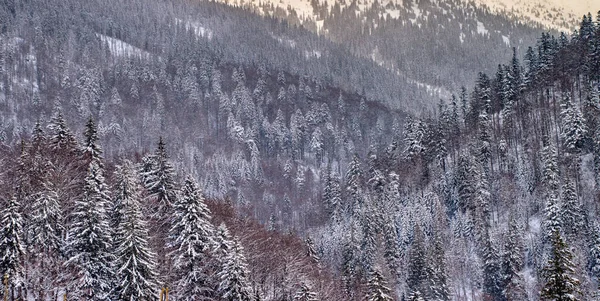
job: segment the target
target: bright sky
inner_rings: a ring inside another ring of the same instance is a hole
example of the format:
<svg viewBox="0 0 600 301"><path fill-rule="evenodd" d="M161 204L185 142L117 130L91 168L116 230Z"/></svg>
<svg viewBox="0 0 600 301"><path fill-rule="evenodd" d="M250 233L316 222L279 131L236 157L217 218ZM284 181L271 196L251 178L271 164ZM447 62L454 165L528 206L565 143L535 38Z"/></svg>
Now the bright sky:
<svg viewBox="0 0 600 301"><path fill-rule="evenodd" d="M595 18L597 13L600 8L600 0L544 0L555 5L561 7L572 10L576 15L583 16L583 14L587 14L588 12L592 12L593 17ZM509 0L507 1L513 1Z"/></svg>

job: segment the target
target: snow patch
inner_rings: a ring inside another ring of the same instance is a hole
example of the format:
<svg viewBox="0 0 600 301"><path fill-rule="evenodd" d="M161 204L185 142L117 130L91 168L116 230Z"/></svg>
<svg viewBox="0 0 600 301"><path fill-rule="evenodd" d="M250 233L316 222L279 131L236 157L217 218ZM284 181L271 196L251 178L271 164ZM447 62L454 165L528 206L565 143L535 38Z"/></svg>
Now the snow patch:
<svg viewBox="0 0 600 301"><path fill-rule="evenodd" d="M444 98L449 98L452 94L446 89L444 87L431 85L429 84L418 81L417 80L409 79L408 82L417 86L417 87L425 89L429 95Z"/></svg>
<svg viewBox="0 0 600 301"><path fill-rule="evenodd" d="M101 34L95 34L100 38L102 42L107 44L110 51L112 55L116 56L135 57L147 58L150 57L150 53L147 52L123 41L118 39Z"/></svg>
<svg viewBox="0 0 600 301"><path fill-rule="evenodd" d="M293 40L285 37L279 37L272 34L271 33L271 37L276 40L281 44L285 45L293 49L295 49L296 45L296 41Z"/></svg>
<svg viewBox="0 0 600 301"><path fill-rule="evenodd" d="M488 35L489 33L489 32L486 28L482 22L478 21L477 22L477 33L481 35Z"/></svg>
<svg viewBox="0 0 600 301"><path fill-rule="evenodd" d="M508 46L510 46L510 38L508 36L504 35L502 35L503 42Z"/></svg>
<svg viewBox="0 0 600 301"><path fill-rule="evenodd" d="M306 50L304 51L306 59L314 58L318 58L317 59L321 57L321 52L316 50L313 50L311 51Z"/></svg>
<svg viewBox="0 0 600 301"><path fill-rule="evenodd" d="M204 27L201 23L197 22L189 21L185 21L180 19L176 19L176 24L178 25L183 23L187 31L188 30L192 30L196 36L203 38L207 38L208 40L212 40L213 36L213 31Z"/></svg>
<svg viewBox="0 0 600 301"><path fill-rule="evenodd" d="M390 18L394 19L398 19L400 16L400 10L396 9L387 9L385 13L385 15L389 15Z"/></svg>

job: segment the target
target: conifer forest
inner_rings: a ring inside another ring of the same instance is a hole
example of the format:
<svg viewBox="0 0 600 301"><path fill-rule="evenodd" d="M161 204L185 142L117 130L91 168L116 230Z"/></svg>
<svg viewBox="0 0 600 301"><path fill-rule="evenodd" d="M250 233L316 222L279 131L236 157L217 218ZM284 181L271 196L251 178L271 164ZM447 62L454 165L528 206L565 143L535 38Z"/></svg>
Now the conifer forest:
<svg viewBox="0 0 600 301"><path fill-rule="evenodd" d="M587 14L569 21L560 10L541 6L531 13L545 22L465 0L247 0L0 0L0 300L7 301L202 301L600 301L600 2ZM290 1L298 5L280 8Z"/></svg>

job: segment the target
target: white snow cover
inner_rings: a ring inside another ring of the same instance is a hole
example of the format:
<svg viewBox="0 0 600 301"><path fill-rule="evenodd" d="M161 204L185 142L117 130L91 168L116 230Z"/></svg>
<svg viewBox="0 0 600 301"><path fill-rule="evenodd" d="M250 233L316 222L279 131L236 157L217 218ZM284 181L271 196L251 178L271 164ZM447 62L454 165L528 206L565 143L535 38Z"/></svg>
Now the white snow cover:
<svg viewBox="0 0 600 301"><path fill-rule="evenodd" d="M193 21L185 21L180 19L176 19L176 24L178 25L182 23L185 24L185 28L188 30L192 30L198 37L206 38L209 40L211 40L213 36L213 31L203 26L201 23Z"/></svg>
<svg viewBox="0 0 600 301"><path fill-rule="evenodd" d="M132 45L115 38L100 34L96 34L103 42L108 44L109 49L112 55L117 56L130 56L145 57L149 57L150 55L149 53L143 50Z"/></svg>

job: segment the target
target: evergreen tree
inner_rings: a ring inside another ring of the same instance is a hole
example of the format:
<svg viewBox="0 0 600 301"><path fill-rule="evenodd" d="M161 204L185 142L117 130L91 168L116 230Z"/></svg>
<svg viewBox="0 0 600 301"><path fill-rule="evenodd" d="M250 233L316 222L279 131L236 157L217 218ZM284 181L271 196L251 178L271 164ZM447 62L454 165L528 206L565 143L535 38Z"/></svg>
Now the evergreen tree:
<svg viewBox="0 0 600 301"><path fill-rule="evenodd" d="M223 300L232 301L252 301L252 292L248 280L249 273L247 269L245 256L243 255L244 249L234 237L233 245L226 257L223 268L218 274L220 279L219 292Z"/></svg>
<svg viewBox="0 0 600 301"><path fill-rule="evenodd" d="M391 291L387 284L386 280L379 271L376 269L369 273L367 288L368 290L365 300L370 301L391 301L394 299L390 295Z"/></svg>
<svg viewBox="0 0 600 301"><path fill-rule="evenodd" d="M91 116L86 124L84 133L85 139L83 147L83 151L86 159L95 162L99 167L103 168L103 165L101 161L102 150L98 144L98 131L96 126Z"/></svg>
<svg viewBox="0 0 600 301"><path fill-rule="evenodd" d="M0 244L0 273L3 277L8 276L9 284L12 289L21 284L24 276L23 263L23 258L25 254L24 244L22 239L23 221L20 210L20 205L16 197L13 196L9 201L6 207L1 210Z"/></svg>
<svg viewBox="0 0 600 301"><path fill-rule="evenodd" d="M58 195L53 184L47 180L43 184L43 190L37 194L31 207L32 211L30 219L30 244L38 251L40 255L47 254L59 255L58 254L62 241L62 235L64 228L62 224L63 220L62 211L59 202Z"/></svg>
<svg viewBox="0 0 600 301"><path fill-rule="evenodd" d="M482 245L481 256L483 263L483 291L487 298L491 298L491 300L502 300L503 295L502 288L502 280L500 266L500 261L497 250L493 244L492 238L490 236L488 230L483 230Z"/></svg>
<svg viewBox="0 0 600 301"><path fill-rule="evenodd" d="M87 300L108 300L111 287L111 282L114 278L113 268L114 258L110 251L112 243L106 208L109 201L108 193L101 170L97 163L92 161L89 166L83 185L82 197L76 201L75 206L70 218L71 222L67 235L66 249L68 258L66 265L74 269L74 286L80 297Z"/></svg>
<svg viewBox="0 0 600 301"><path fill-rule="evenodd" d="M320 259L315 249L315 246L313 241L310 236L307 236L306 241L305 239L306 247L306 255L313 261L318 263Z"/></svg>
<svg viewBox="0 0 600 301"><path fill-rule="evenodd" d="M411 294L418 291L422 294L429 288L426 287L427 281L427 264L426 260L427 256L425 246L425 238L420 226L419 225L415 225L412 244L408 256L409 263L408 264L408 275L407 282L408 292Z"/></svg>
<svg viewBox="0 0 600 301"><path fill-rule="evenodd" d="M69 153L74 152L77 148L77 142L74 136L68 127L64 118L60 111L52 118L48 127L51 130L50 145L51 148L56 151L63 151Z"/></svg>
<svg viewBox="0 0 600 301"><path fill-rule="evenodd" d="M117 212L118 217L115 221L116 236L114 244L116 246L117 264L117 294L120 300L151 300L157 290L156 277L156 256L149 247L148 242L149 235L146 222L142 215L141 205L140 186L136 180L137 176L134 167L129 161L125 161L121 166L117 167L116 176L117 180L115 201L117 205L113 208L121 212Z"/></svg>
<svg viewBox="0 0 600 301"><path fill-rule="evenodd" d="M171 255L173 260L175 288L180 300L204 300L209 299L212 292L209 266L210 252L214 242L214 231L213 226L210 222L211 217L210 212L195 181L191 176L187 176L180 197L176 199L174 206L174 212L173 225L170 232L172 250Z"/></svg>
<svg viewBox="0 0 600 301"><path fill-rule="evenodd" d="M162 138L160 136L157 148L154 155L151 157L146 159L148 162L141 172L144 184L144 185L155 199L156 203L155 213L160 217L159 219L162 224L167 224L166 217L170 216L173 204L176 200L175 174L174 169L169 161L169 158L166 151L166 146Z"/></svg>
<svg viewBox="0 0 600 301"><path fill-rule="evenodd" d="M502 258L503 290L503 295L507 301L527 300L527 296L524 285L525 283L521 273L524 267L523 248L523 244L521 240L521 234L515 219L512 217L509 223L508 235L505 242L504 252Z"/></svg>
<svg viewBox="0 0 600 301"><path fill-rule="evenodd" d="M562 123L560 136L563 142L564 147L567 152L578 153L583 146L584 140L587 134L587 130L584 118L580 110L574 105L569 96L567 96L564 100L561 106L561 114Z"/></svg>
<svg viewBox="0 0 600 301"><path fill-rule="evenodd" d="M302 283L298 291L294 294L293 299L295 301L318 301L316 293L312 292L310 288L306 283Z"/></svg>
<svg viewBox="0 0 600 301"><path fill-rule="evenodd" d="M582 300L580 296L580 282L575 276L575 271L573 261L573 255L568 246L558 231L555 230L552 234L551 240L552 246L551 256L542 273L545 281L545 283L541 291L541 300L554 301L571 301Z"/></svg>
<svg viewBox="0 0 600 301"><path fill-rule="evenodd" d="M226 257L229 253L232 247L233 242L229 231L224 223L222 223L216 228L215 239L215 248L214 253L215 257L219 262L220 265L223 265ZM220 270L223 267L219 267Z"/></svg>
<svg viewBox="0 0 600 301"><path fill-rule="evenodd" d="M427 277L429 284L430 296L431 300L438 301L450 301L450 293L448 285L448 276L446 266L444 246L438 231L436 231L428 257L427 267L428 273Z"/></svg>
<svg viewBox="0 0 600 301"><path fill-rule="evenodd" d="M349 165L346 175L346 185L345 189L350 202L348 210L352 215L357 214L361 210L363 202L362 190L363 180L363 173L360 165L360 161L357 155L354 155L352 160Z"/></svg>
<svg viewBox="0 0 600 301"><path fill-rule="evenodd" d="M577 236L578 233L581 233L582 229L584 226L582 209L579 200L578 196L576 192L575 187L572 182L568 179L566 179L562 191L563 196L562 198L561 215L560 219L562 223L563 229L568 236Z"/></svg>

